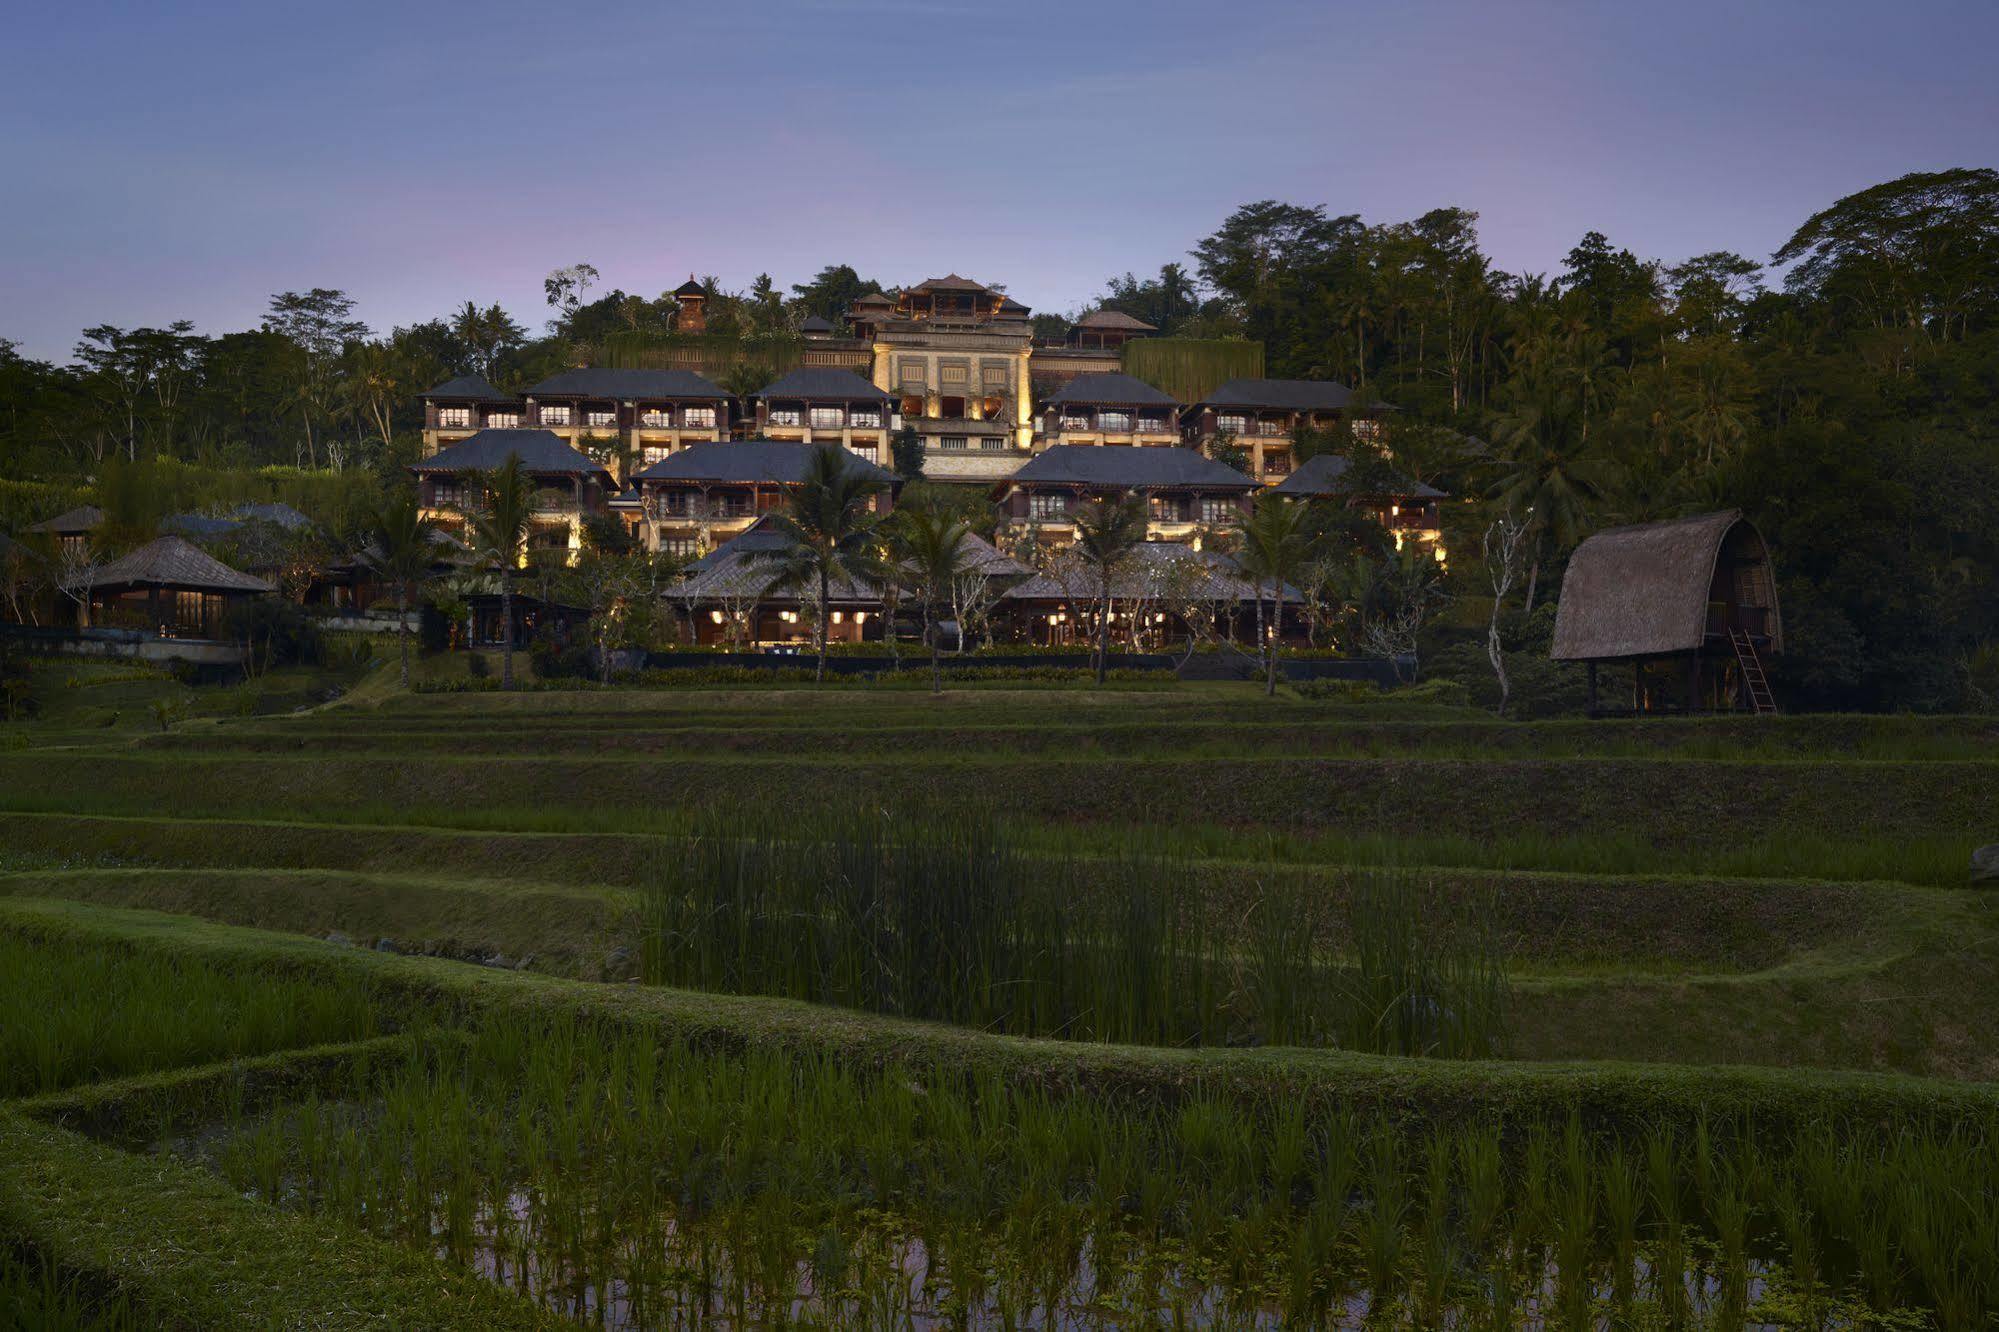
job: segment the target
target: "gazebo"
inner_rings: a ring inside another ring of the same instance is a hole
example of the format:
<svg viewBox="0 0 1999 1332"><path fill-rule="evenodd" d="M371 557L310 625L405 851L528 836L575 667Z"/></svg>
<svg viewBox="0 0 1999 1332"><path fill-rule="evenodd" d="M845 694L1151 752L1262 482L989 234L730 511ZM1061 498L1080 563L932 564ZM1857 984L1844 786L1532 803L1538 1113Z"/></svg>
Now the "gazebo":
<svg viewBox="0 0 1999 1332"><path fill-rule="evenodd" d="M1687 518L1608 529L1588 538L1572 554L1562 585L1551 654L1556 661L1580 661L1588 666L1590 712L1598 714L1597 668L1605 663L1633 667L1632 711L1776 710L1763 666L1763 655L1784 650L1771 556L1761 535L1736 509Z"/></svg>
<svg viewBox="0 0 1999 1332"><path fill-rule="evenodd" d="M137 629L162 639L219 639L226 612L235 603L275 591L271 584L225 565L178 535L160 537L71 582L71 590L86 593L91 621L110 627Z"/></svg>

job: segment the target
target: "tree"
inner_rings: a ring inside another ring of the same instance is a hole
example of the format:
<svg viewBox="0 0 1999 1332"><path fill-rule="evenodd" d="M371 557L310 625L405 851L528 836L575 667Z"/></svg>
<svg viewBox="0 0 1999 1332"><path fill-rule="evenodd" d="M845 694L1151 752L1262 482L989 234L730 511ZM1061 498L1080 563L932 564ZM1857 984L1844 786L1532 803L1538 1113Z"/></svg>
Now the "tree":
<svg viewBox="0 0 1999 1332"><path fill-rule="evenodd" d="M969 557L969 527L946 513L925 508L902 509L897 523L896 570L901 581L918 602L926 645L930 655L933 694L941 692L941 671L936 619L937 608L951 595L955 582L965 570Z"/></svg>
<svg viewBox="0 0 1999 1332"><path fill-rule="evenodd" d="M416 591L429 579L432 565L436 559L438 528L427 518L413 490L402 493L381 506L370 519L366 558L379 576L394 585L397 591L400 682L403 689L409 689L409 611Z"/></svg>
<svg viewBox="0 0 1999 1332"><path fill-rule="evenodd" d="M772 585L812 589L821 612L814 619L814 639L817 656L816 680L823 681L827 651L827 627L824 609L829 604L833 577L864 579L876 571L874 501L887 487L850 463L842 450L832 445L816 445L811 452L804 477L789 495L785 508L769 516L771 529L787 540L780 546L751 551L745 560L774 566L777 575Z"/></svg>
<svg viewBox="0 0 1999 1332"><path fill-rule="evenodd" d="M1509 405L1495 420L1495 441L1500 450L1491 497L1502 509L1520 513L1527 523L1531 558L1525 609L1532 610L1541 562L1550 542L1563 551L1578 542L1596 507L1607 498L1623 475L1614 461L1586 452L1584 418L1575 377L1567 367L1540 361L1525 367L1509 385Z"/></svg>
<svg viewBox="0 0 1999 1332"><path fill-rule="evenodd" d="M837 323L858 298L884 290L878 282L863 279L852 266L843 264L825 266L807 283L793 285L794 304L800 315L820 317Z"/></svg>
<svg viewBox="0 0 1999 1332"><path fill-rule="evenodd" d="M924 459L924 450L921 436L913 427L906 424L892 434L890 445L894 471L907 481L920 481L923 475Z"/></svg>
<svg viewBox="0 0 1999 1332"><path fill-rule="evenodd" d="M1258 651L1265 671L1266 697L1274 696L1278 640L1281 634L1283 597L1286 589L1310 557L1312 541L1307 505L1269 492L1259 497L1250 514L1238 523L1240 543L1238 562L1256 584ZM1273 622L1266 628L1263 606L1263 589L1267 581L1272 588Z"/></svg>
<svg viewBox="0 0 1999 1332"><path fill-rule="evenodd" d="M526 331L496 303L482 311L470 300L452 317L450 332L466 350L470 368L490 381L497 382L500 377L500 361L506 354L521 347L526 341Z"/></svg>
<svg viewBox="0 0 1999 1332"><path fill-rule="evenodd" d="M1500 626L1504 602L1520 571L1522 546L1528 525L1508 510L1503 512L1487 526L1483 539L1484 559L1493 594L1487 634L1488 658L1497 678L1499 688L1498 715L1505 714L1511 686L1506 670Z"/></svg>
<svg viewBox="0 0 1999 1332"><path fill-rule="evenodd" d="M480 559L497 566L501 592L503 667L502 688L513 689L514 616L513 603L516 579L524 561L536 500L536 485L523 469L519 454L510 454L503 466L476 477L472 488L479 497L476 507L467 515L474 554Z"/></svg>
<svg viewBox="0 0 1999 1332"><path fill-rule="evenodd" d="M598 281L599 274L595 267L585 262L552 270L544 280L545 303L557 313L548 323L549 332L560 336L572 333L572 323L583 304L582 295Z"/></svg>
<svg viewBox="0 0 1999 1332"><path fill-rule="evenodd" d="M1074 510L1070 516L1076 530L1075 553L1094 576L1097 592L1097 619L1093 665L1098 686L1106 682L1113 579L1124 569L1147 534L1146 508L1142 498L1128 494L1116 500L1099 499Z"/></svg>
<svg viewBox="0 0 1999 1332"><path fill-rule="evenodd" d="M273 296L263 324L265 330L285 337L295 348L289 391L305 432L307 457L313 467L318 467L318 450L314 427L332 411L337 365L348 343L367 337L367 324L352 317L354 300L338 289L315 288L305 293L285 292Z"/></svg>

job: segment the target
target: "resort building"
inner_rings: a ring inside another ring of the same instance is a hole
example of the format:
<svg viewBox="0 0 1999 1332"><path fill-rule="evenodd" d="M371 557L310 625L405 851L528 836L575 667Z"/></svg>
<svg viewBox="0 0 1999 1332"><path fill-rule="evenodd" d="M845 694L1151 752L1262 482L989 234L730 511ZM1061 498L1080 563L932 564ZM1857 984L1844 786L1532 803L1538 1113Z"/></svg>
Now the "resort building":
<svg viewBox="0 0 1999 1332"><path fill-rule="evenodd" d="M635 466L644 466L692 444L727 439L731 429L731 394L702 376L685 370L589 368L563 371L532 386L523 397L524 426L546 430L578 450L610 466L629 456Z"/></svg>
<svg viewBox="0 0 1999 1332"><path fill-rule="evenodd" d="M87 571L70 585L70 593L87 606L87 620L93 627L132 630L150 638L222 643L229 637L225 621L232 607L245 600L274 592L272 584L227 566L177 534L160 537L103 566ZM232 660L237 650L233 644L212 660Z"/></svg>
<svg viewBox="0 0 1999 1332"><path fill-rule="evenodd" d="M757 437L780 441L835 444L870 462L883 463L890 459L888 442L893 403L889 393L849 370L801 366L767 385L753 397L753 423Z"/></svg>
<svg viewBox="0 0 1999 1332"><path fill-rule="evenodd" d="M1150 446L1169 447L1180 445L1179 405L1170 395L1126 373L1091 373L1070 380L1045 398L1036 449L1066 445Z"/></svg>
<svg viewBox="0 0 1999 1332"><path fill-rule="evenodd" d="M1107 595L1091 569L1078 565L1056 565L1010 586L1001 598L1001 612L1020 642L1047 647L1094 642L1100 615L1108 617L1114 650L1157 651L1188 638L1190 630L1182 616L1205 617L1215 638L1254 643L1258 598L1264 602L1265 634L1278 637L1295 626L1304 598L1291 586L1256 586L1229 555L1176 543L1149 541L1135 548L1130 559L1111 577Z"/></svg>
<svg viewBox="0 0 1999 1332"><path fill-rule="evenodd" d="M891 427L915 430L923 442L925 476L941 481L986 481L1009 475L1028 455L1033 441L1032 334L1028 308L983 284L951 273L888 296L863 297L846 316L857 337L870 344L874 385L892 395L896 418Z"/></svg>
<svg viewBox="0 0 1999 1332"><path fill-rule="evenodd" d="M1198 543L1204 530L1229 526L1248 511L1257 483L1240 472L1186 448L1109 448L1093 445L1058 445L1038 454L993 488L990 496L1000 505L1002 529L1016 533L1032 530L1062 542L1074 537L1073 513L1088 503L1139 495L1147 506L1149 540Z"/></svg>
<svg viewBox="0 0 1999 1332"><path fill-rule="evenodd" d="M1605 530L1583 541L1570 556L1562 584L1551 651L1554 660L1587 663L1589 711L1600 714L1599 666L1630 666L1632 683L1629 708L1633 712L1731 710L1776 711L1762 657L1784 650L1772 560L1761 534L1737 510Z"/></svg>
<svg viewBox="0 0 1999 1332"><path fill-rule="evenodd" d="M589 516L603 511L613 483L609 469L545 429L488 429L449 446L409 467L418 481L419 501L427 518L460 532L467 526L467 513L481 505L480 477L516 458L537 486L530 549L580 549L584 523Z"/></svg>
<svg viewBox="0 0 1999 1332"><path fill-rule="evenodd" d="M524 408L519 398L503 393L481 376L475 374L456 377L425 392L422 396L424 411L422 446L424 455L428 456L485 428L518 428L524 424Z"/></svg>
<svg viewBox="0 0 1999 1332"><path fill-rule="evenodd" d="M25 532L46 534L54 540L59 551L68 556L81 557L90 547L91 533L103 524L105 515L98 506L84 505L26 527Z"/></svg>
<svg viewBox="0 0 1999 1332"><path fill-rule="evenodd" d="M1273 487L1274 493L1309 501L1331 502L1372 513L1392 535L1398 551L1412 548L1432 553L1440 564L1447 556L1441 541L1440 501L1447 497L1441 490L1396 474L1386 467L1356 470L1349 457L1324 454L1312 457Z"/></svg>
<svg viewBox="0 0 1999 1332"><path fill-rule="evenodd" d="M1239 379L1227 381L1189 409L1183 422L1186 443L1208 452L1224 437L1249 452L1250 473L1265 483L1279 482L1293 470L1291 434L1296 429L1325 428L1355 417L1351 389L1332 381L1273 379ZM1355 434L1370 434L1379 429L1371 412L1354 420Z"/></svg>
<svg viewBox="0 0 1999 1332"><path fill-rule="evenodd" d="M688 557L704 555L749 529L760 517L783 506L789 491L806 478L814 446L801 441L757 440L696 444L635 473L632 489L616 506L648 549ZM870 512L890 512L902 482L895 474L852 452L845 452L846 465L883 484L884 490L870 499Z"/></svg>

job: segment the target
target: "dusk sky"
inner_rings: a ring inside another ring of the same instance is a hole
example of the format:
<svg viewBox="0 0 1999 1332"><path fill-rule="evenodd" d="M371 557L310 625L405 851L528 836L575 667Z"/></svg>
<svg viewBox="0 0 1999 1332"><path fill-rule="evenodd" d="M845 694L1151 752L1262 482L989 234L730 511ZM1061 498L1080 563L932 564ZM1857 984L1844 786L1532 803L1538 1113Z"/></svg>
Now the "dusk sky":
<svg viewBox="0 0 1999 1332"><path fill-rule="evenodd" d="M1239 203L1270 197L1393 222L1445 204L1477 209L1485 249L1508 271L1551 271L1586 229L1666 261L1720 248L1765 258L1810 214L1842 195L1914 170L1999 165L1999 3L1754 3L1142 3L880 0L692 5L294 4L19 5L1 51L0 333L32 356L65 361L81 327L194 321L207 334L254 326L274 291L342 287L377 332L494 299L538 331L547 270L586 260L613 286L652 296L699 272L739 289L767 270L785 287L836 261L892 286L951 270L996 283L1038 310L1074 311L1116 274L1178 260Z"/></svg>

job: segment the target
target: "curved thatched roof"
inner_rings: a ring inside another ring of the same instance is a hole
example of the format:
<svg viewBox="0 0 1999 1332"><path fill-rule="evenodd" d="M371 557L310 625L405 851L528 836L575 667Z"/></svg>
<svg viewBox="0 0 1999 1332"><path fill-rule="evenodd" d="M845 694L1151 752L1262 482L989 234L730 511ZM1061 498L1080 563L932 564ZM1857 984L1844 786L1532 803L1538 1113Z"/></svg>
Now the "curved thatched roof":
<svg viewBox="0 0 1999 1332"><path fill-rule="evenodd" d="M1766 567L1769 559L1762 538L1736 509L1688 518L1608 529L1585 540L1571 556L1561 590L1551 656L1558 660L1599 660L1653 656L1698 650L1706 640L1711 585L1725 543L1739 526ZM1773 638L1776 600L1771 583Z"/></svg>

